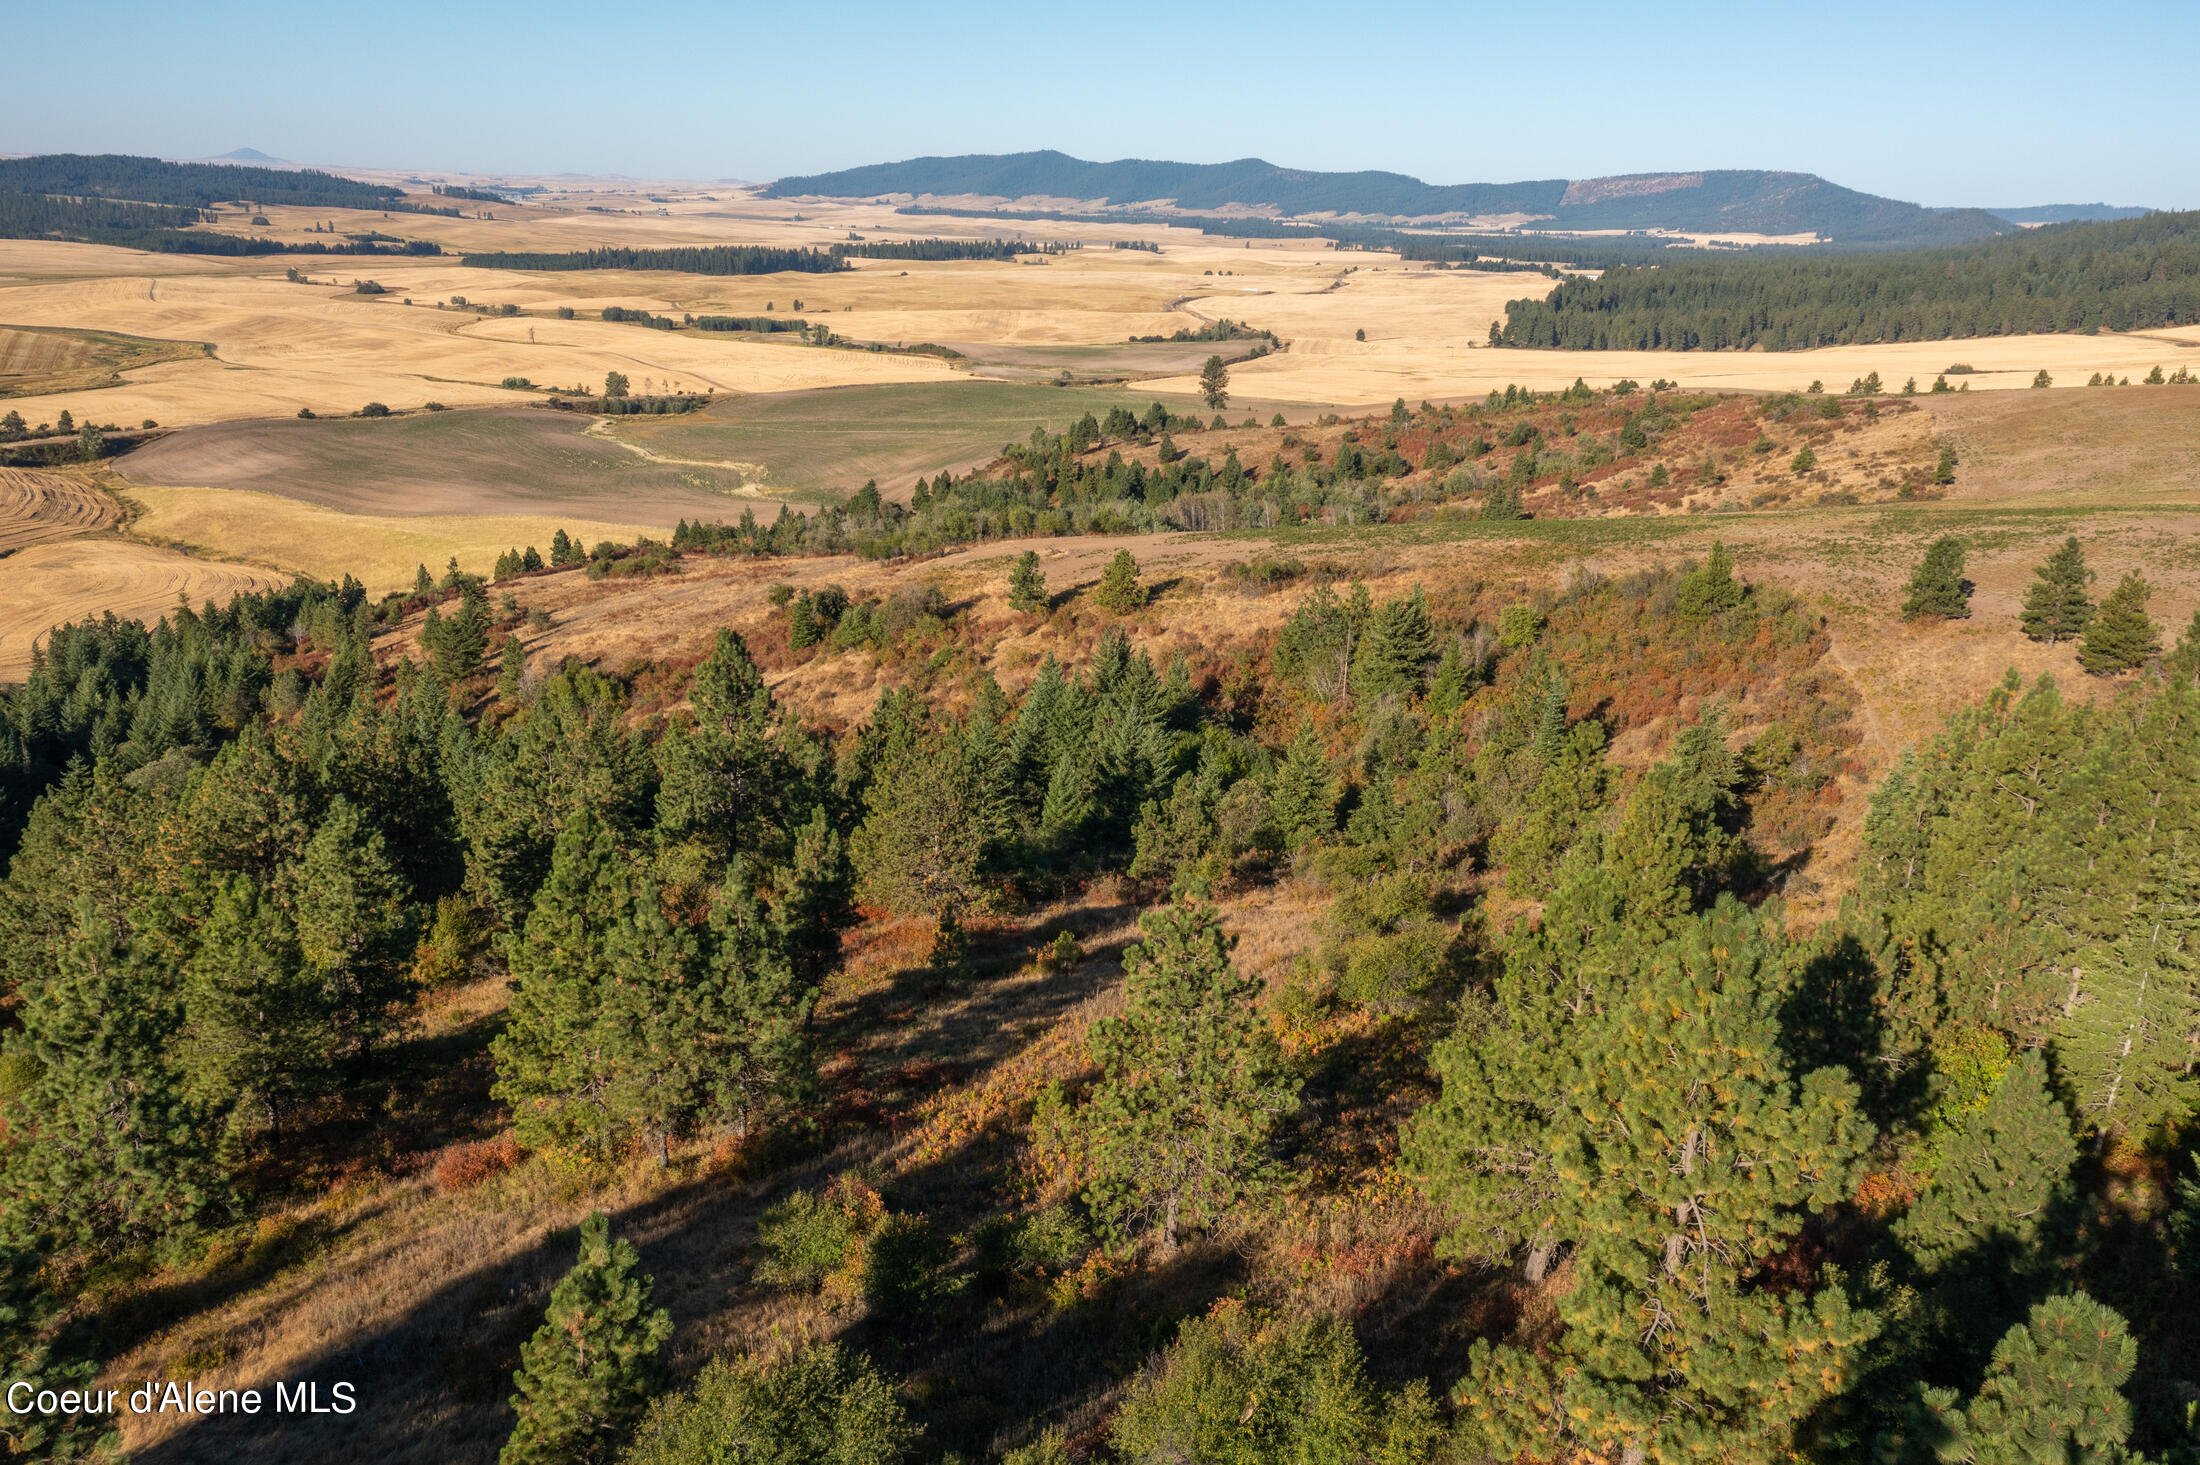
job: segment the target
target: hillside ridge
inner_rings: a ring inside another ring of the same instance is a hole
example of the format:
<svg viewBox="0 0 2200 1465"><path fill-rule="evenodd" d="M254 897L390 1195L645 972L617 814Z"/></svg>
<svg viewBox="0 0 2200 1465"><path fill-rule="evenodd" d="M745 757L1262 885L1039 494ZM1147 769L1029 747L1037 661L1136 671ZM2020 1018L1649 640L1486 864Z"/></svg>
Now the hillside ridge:
<svg viewBox="0 0 2200 1465"><path fill-rule="evenodd" d="M1010 154L919 158L777 180L764 191L768 197L970 197L1096 200L1110 208L1167 203L1187 214L1242 209L1289 216L1338 215L1426 220L1519 219L1557 229L1656 229L1777 235L1813 234L1843 245L1954 243L2010 231L2010 222L1978 209L1937 210L1844 188L1812 173L1762 170L1671 171L1590 178L1433 185L1403 174L1377 170L1326 172L1282 167L1255 157L1205 165L1142 159L1091 162L1045 150Z"/></svg>

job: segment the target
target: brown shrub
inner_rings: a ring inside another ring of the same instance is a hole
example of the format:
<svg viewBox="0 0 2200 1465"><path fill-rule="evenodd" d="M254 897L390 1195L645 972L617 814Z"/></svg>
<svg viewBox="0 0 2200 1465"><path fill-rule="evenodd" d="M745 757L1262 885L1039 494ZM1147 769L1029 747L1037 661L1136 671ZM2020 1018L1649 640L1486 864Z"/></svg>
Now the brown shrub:
<svg viewBox="0 0 2200 1465"><path fill-rule="evenodd" d="M524 1152L512 1134L508 1132L486 1141L453 1144L442 1152L433 1169L433 1179L439 1189L448 1192L471 1188L493 1175L512 1168L524 1157Z"/></svg>

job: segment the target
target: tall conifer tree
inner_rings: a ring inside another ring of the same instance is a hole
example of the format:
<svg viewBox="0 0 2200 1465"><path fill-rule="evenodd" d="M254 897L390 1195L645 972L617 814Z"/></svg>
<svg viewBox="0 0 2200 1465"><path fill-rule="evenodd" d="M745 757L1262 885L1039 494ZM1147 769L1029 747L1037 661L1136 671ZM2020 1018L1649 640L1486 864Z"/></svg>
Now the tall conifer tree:
<svg viewBox="0 0 2200 1465"><path fill-rule="evenodd" d="M2073 535L2035 572L2036 582L2028 592L2019 619L2026 636L2051 643L2076 637L2084 630L2094 611L2086 589L2095 576L2085 563L2082 546Z"/></svg>
<svg viewBox="0 0 2200 1465"><path fill-rule="evenodd" d="M1953 1391L1932 1390L1925 1396L1930 1432L1941 1436L1939 1459L1980 1465L2026 1465L2047 1460L2073 1465L2120 1465L2135 1458L2124 1447L2132 1425L2131 1407L2120 1391L2135 1367L2137 1350L2122 1316L2082 1293L2053 1298L2034 1307L2028 1320L2010 1329L1995 1349L1992 1365L1974 1400L1959 1408Z"/></svg>
<svg viewBox="0 0 2200 1465"><path fill-rule="evenodd" d="M1965 562L1965 546L1959 538L1948 534L1934 541L1908 584L1908 597L1903 607L1904 617L1953 619L1969 617L1969 588L1963 577Z"/></svg>
<svg viewBox="0 0 2200 1465"><path fill-rule="evenodd" d="M1929 1269L1972 1250L2027 1253L2037 1240L2053 1200L2064 1190L2078 1153L2068 1117L2049 1089L2045 1063L2036 1050L2027 1052L2008 1068L1986 1105L1971 1115L1943 1147L1932 1183L1894 1230L1915 1257Z"/></svg>
<svg viewBox="0 0 2200 1465"><path fill-rule="evenodd" d="M1211 907L1185 905L1148 912L1139 923L1144 940L1125 955L1127 1009L1122 1017L1102 1020L1092 1031L1091 1051L1102 1077L1072 1123L1094 1174L1086 1199L1104 1225L1119 1236L1155 1231L1165 1249L1174 1251L1185 1231L1208 1229L1276 1178L1268 1143L1275 1123L1296 1108L1298 1081L1286 1075L1275 1042L1256 1009L1261 984L1236 970L1218 916Z"/></svg>
<svg viewBox="0 0 2200 1465"><path fill-rule="evenodd" d="M524 1346L511 1400L519 1420L500 1454L500 1465L605 1465L620 1452L661 1378L660 1353L673 1328L667 1312L650 1307L651 1279L636 1273L637 1256L630 1242L611 1238L607 1217L598 1212L582 1224L578 1259L552 1293L543 1325Z"/></svg>
<svg viewBox="0 0 2200 1465"><path fill-rule="evenodd" d="M2160 652L2160 634L2144 610L2152 589L2143 576L2134 572L2126 574L2086 623L2080 639L2079 660L2087 671L2096 675L2112 675L2141 666Z"/></svg>

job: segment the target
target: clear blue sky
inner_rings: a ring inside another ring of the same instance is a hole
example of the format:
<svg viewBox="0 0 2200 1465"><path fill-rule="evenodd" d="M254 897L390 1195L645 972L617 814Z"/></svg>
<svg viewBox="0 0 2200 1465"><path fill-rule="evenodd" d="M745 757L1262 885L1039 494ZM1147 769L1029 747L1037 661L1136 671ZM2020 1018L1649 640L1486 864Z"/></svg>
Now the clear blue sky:
<svg viewBox="0 0 2200 1465"><path fill-rule="evenodd" d="M2190 76L2200 45L2200 1L1809 4L1508 3L1499 5L961 3L591 4L395 0L350 7L10 0L0 18L15 63L0 94L0 151L124 151L186 158L251 146L280 157L338 165L761 179L918 155L1054 147L1082 157L1216 161L1251 155L1313 169L1387 168L1444 184L1722 166L1802 169L1875 193L1943 206L2091 202L2200 207L2200 113Z"/></svg>

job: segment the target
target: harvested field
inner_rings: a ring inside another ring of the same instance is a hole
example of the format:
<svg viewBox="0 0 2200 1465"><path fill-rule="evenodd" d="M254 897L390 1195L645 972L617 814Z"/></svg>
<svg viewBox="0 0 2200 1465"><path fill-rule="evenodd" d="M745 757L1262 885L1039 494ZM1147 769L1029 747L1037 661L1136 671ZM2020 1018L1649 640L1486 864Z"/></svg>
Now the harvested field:
<svg viewBox="0 0 2200 1465"><path fill-rule="evenodd" d="M376 594L410 587L420 564L439 570L454 556L466 572L487 575L501 551L534 545L546 553L558 529L588 545L606 539L630 542L642 534L663 538L669 526L542 515L419 514L392 516L347 513L291 498L242 490L132 486L127 492L140 509L130 532L155 544L219 551L272 569L334 581L349 573Z"/></svg>
<svg viewBox="0 0 2200 1465"><path fill-rule="evenodd" d="M223 601L236 594L286 584L289 577L247 567L206 561L152 545L105 537L34 544L0 560L0 682L21 680L27 671L33 646L52 626L108 613L154 622L175 609L179 601L196 606L209 599Z"/></svg>
<svg viewBox="0 0 2200 1465"><path fill-rule="evenodd" d="M493 219L334 213L338 229L393 231L454 250L448 257L300 257L301 285L269 258L215 260L35 241L0 243L0 320L213 344L213 357L142 366L105 391L98 411L116 420L197 423L313 411L347 413L372 399L395 407L511 403L508 376L567 386L600 381L605 372L745 392L949 379L958 369L937 360L611 324L592 317L614 304L665 314L801 315L853 341L960 343L968 369L1014 378L1163 372L1148 388L1187 393L1205 352L1129 351L1128 337L1171 333L1224 315L1281 333L1291 348L1235 368L1234 398L1321 408L1477 395L1510 382L1551 390L1573 381L1672 378L1685 387L1786 390L1878 372L1892 387L1966 361L1973 391L2026 386L2041 367L2069 386L2100 370L2133 377L2200 358L2200 330L1909 343L1792 353L1495 351L1483 345L1506 300L1550 288L1543 276L1407 266L1390 254L1332 251L1316 240L1222 240L1187 228L902 216L876 204L758 200L749 190L712 186L659 211L642 193L488 210ZM722 277L623 271L544 272L467 268L456 251L551 250L737 242L818 247L853 233L869 239L1019 237L1085 246L1053 256L974 262L861 261L844 273ZM271 231L226 215L222 228L303 243L324 211L274 210ZM49 419L72 404L58 387L22 399L22 411ZM452 305L453 296L521 312L488 317ZM1158 243L1160 252L1106 248L1116 238ZM350 287L374 278L389 293L362 297Z"/></svg>
<svg viewBox="0 0 2200 1465"><path fill-rule="evenodd" d="M204 357L207 347L200 342L155 340L95 331L9 326L0 326L0 399L31 397L45 394L99 390L121 384L124 373L161 362Z"/></svg>
<svg viewBox="0 0 2200 1465"><path fill-rule="evenodd" d="M80 475L66 472L0 468L0 557L35 543L64 538L111 526L120 520L120 507Z"/></svg>
<svg viewBox="0 0 2200 1465"><path fill-rule="evenodd" d="M134 484L250 490L299 500L344 512L386 516L555 514L668 529L680 518L736 518L744 506L775 513L777 504L743 492L747 477L737 464L659 463L589 430L594 418L540 408L418 414L387 419L238 422L180 431L115 461L118 470Z"/></svg>
<svg viewBox="0 0 2200 1465"><path fill-rule="evenodd" d="M2189 503L2200 489L2200 384L2045 392L2021 396L1964 394L1923 398L1940 431L1965 454L1967 497L2039 496L2061 502L2145 503L2170 498Z"/></svg>

